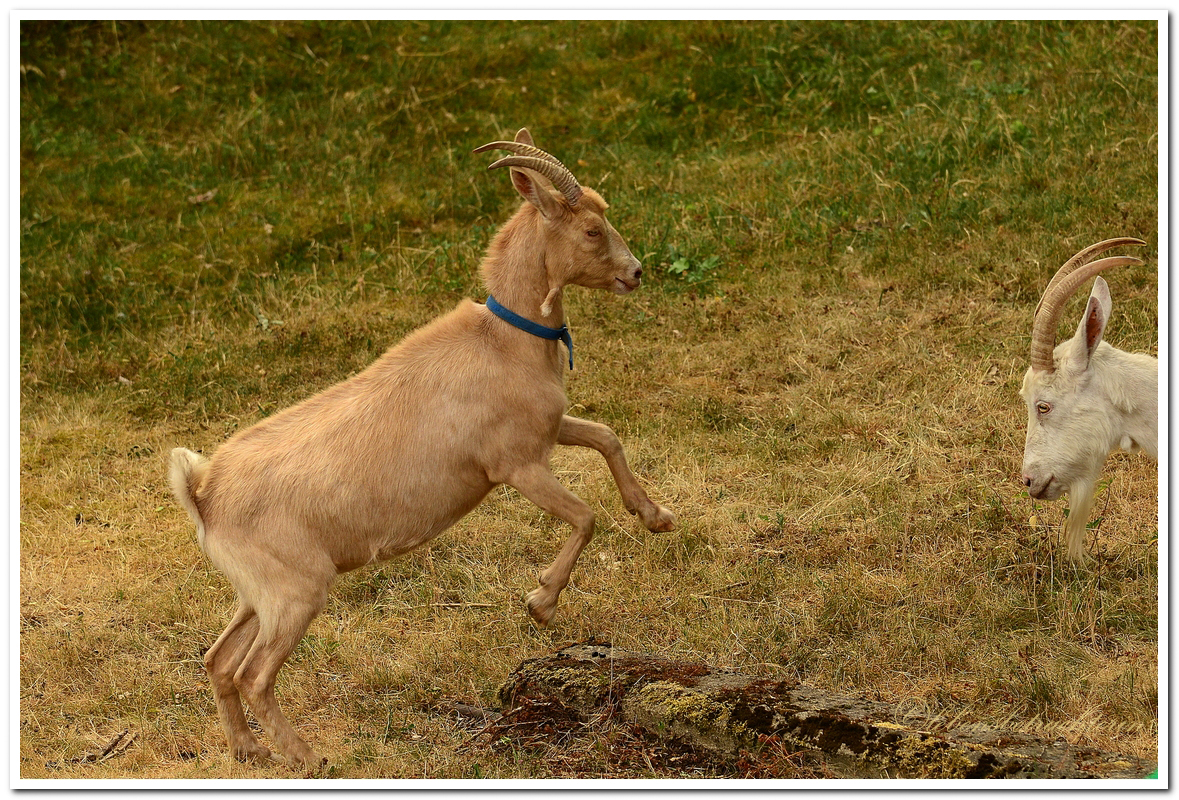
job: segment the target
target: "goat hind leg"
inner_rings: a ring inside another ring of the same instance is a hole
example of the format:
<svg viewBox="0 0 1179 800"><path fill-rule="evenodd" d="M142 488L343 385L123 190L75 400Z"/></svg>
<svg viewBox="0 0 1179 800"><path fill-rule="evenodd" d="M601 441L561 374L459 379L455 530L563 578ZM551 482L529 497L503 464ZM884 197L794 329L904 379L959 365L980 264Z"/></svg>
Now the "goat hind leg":
<svg viewBox="0 0 1179 800"><path fill-rule="evenodd" d="M545 465L535 464L519 469L505 482L515 488L526 498L547 512L572 525L573 531L553 563L539 575L539 587L527 595L526 604L530 615L542 627L550 623L554 615L560 593L568 584L573 566L581 552L592 538L594 525L594 513L588 505L558 482Z"/></svg>
<svg viewBox="0 0 1179 800"><path fill-rule="evenodd" d="M566 415L562 420L558 434L558 444L593 448L602 454L612 474L628 511L632 514L637 514L645 527L654 532L674 531L677 519L674 513L651 500L638 482L628 465L622 445L614 431L605 425Z"/></svg>
<svg viewBox="0 0 1179 800"><path fill-rule="evenodd" d="M319 770L328 760L317 754L297 733L278 707L274 692L276 676L282 665L304 635L309 624L321 611L326 599L326 585L316 591L306 586L307 594L295 592L274 600L267 609L259 609L259 632L234 677L235 684L270 737L276 749L292 767Z"/></svg>
<svg viewBox="0 0 1179 800"><path fill-rule="evenodd" d="M272 757L268 748L261 744L248 726L239 693L234 683L234 676L257 636L259 628L257 616L252 608L241 604L232 620L221 635L205 654L204 662L213 690L220 721L232 754L238 760L264 760Z"/></svg>

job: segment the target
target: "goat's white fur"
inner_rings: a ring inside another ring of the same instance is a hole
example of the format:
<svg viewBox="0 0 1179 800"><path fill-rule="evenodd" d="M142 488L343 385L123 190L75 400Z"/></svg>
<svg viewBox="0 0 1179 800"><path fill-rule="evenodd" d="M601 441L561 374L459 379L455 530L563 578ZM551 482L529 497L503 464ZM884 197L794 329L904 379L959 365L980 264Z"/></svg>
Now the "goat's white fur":
<svg viewBox="0 0 1179 800"><path fill-rule="evenodd" d="M1071 507L1066 527L1067 555L1072 562L1085 559L1085 534L1097 482L1108 455L1115 450L1142 451L1157 460L1158 396L1158 360L1152 356L1122 351L1101 340L1113 306L1105 279L1097 276L1083 317L1074 336L1053 349L1054 371L1027 369L1020 392L1027 406L1028 422L1023 461L1023 480L1032 498L1053 500L1067 493Z"/></svg>
<svg viewBox="0 0 1179 800"><path fill-rule="evenodd" d="M673 530L675 515L649 499L628 467L618 438L609 427L565 415L563 344L520 331L475 302L463 301L454 311L406 337L363 372L242 431L221 446L211 462L181 447L171 452L172 491L196 523L202 549L238 591L240 608L204 659L232 754L241 759L273 757L248 728L241 701L243 695L278 751L293 765L317 769L324 761L298 735L274 702L275 675L323 604L337 574L418 548L475 507L494 485L508 484L549 513L573 525L573 534L527 598L528 611L541 626L549 622L578 555L593 535L594 511L557 481L547 466L554 444L590 447L602 452L628 508L651 530ZM536 171L511 169L512 184L527 201L496 235L481 266L485 283L497 300L517 313L551 327L564 323L560 289L568 283L626 293L640 284L641 266L604 216L605 202L589 188L571 204Z"/></svg>

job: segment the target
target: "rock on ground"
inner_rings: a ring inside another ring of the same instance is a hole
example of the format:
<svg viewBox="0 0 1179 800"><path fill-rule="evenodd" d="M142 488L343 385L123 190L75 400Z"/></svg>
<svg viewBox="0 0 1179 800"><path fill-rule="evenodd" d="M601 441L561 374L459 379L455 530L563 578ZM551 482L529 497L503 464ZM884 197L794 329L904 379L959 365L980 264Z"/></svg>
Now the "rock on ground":
<svg viewBox="0 0 1179 800"><path fill-rule="evenodd" d="M955 725L942 718L902 713L890 705L834 695L793 682L761 679L696 663L678 662L591 642L568 646L548 656L522 662L498 692L506 717L521 706L554 708L587 719L611 715L653 734L722 759L755 759L757 753L787 748L820 758L828 774L846 777L968 778L1144 778L1156 764L1051 739L975 725Z"/></svg>

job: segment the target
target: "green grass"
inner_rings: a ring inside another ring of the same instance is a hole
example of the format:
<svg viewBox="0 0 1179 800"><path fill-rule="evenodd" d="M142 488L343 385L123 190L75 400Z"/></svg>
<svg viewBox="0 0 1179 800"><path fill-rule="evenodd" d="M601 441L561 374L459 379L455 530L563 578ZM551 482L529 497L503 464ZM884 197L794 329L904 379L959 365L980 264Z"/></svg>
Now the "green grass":
<svg viewBox="0 0 1179 800"><path fill-rule="evenodd" d="M21 774L25 777L284 777L283 770L236 765L227 758L199 658L232 612L232 590L198 552L189 521L167 492L164 454L178 444L210 451L235 431L360 369L412 329L482 291L477 270L484 247L518 202L508 182L469 150L523 126L611 203L610 218L645 264L643 289L621 301L580 290L567 295L579 366L566 380L572 411L615 427L642 482L682 520L674 535L647 535L625 512L597 455L559 449L554 470L598 511L599 525L549 633L531 630L519 601L567 531L510 491L500 491L424 552L346 576L280 679L280 703L342 777L567 775L558 759L459 748L468 734L436 710L452 699L491 704L497 684L518 660L597 632L618 644L925 706L982 721L1057 729L1067 736L1154 759L1157 735L1157 472L1141 457L1113 457L1098 501L1097 564L1080 572L1061 563L1060 504L1032 504L1016 481L1025 415L1016 392L1026 363L1031 311L1052 271L1081 246L1118 234L1144 238L1146 264L1109 274L1115 309L1106 339L1125 349L1157 352L1157 24L1152 22L419 23L21 22ZM69 763L128 726L141 736L126 754L99 764ZM577 774L613 774L608 759L587 757ZM479 606L439 611L436 599Z"/></svg>

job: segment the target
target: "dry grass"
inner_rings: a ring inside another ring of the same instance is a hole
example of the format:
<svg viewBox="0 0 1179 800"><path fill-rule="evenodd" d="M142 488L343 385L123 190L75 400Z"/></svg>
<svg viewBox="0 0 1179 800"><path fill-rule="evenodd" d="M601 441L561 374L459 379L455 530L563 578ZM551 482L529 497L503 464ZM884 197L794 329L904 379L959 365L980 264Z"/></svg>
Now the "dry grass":
<svg viewBox="0 0 1179 800"><path fill-rule="evenodd" d="M582 178L612 201L612 220L649 266L647 286L625 300L572 289L567 308L579 359L566 384L573 413L614 426L638 477L682 522L674 534L648 534L626 512L598 455L559 447L553 470L598 512L597 537L581 558L551 631L535 630L520 603L568 531L511 491L500 490L423 552L341 577L328 605L279 676L279 702L340 778L700 775L673 757L649 762L622 732L592 726L561 746L471 742L472 728L450 710L455 701L492 706L497 685L520 660L593 635L632 649L779 677L997 725L1044 730L1141 758L1158 755L1157 468L1143 457L1113 456L1097 504L1092 566L1078 570L1061 562L1061 503L1034 505L1016 481L1025 415L1018 398L1034 297L1058 262L1092 240L1125 233L1155 241L1153 105L1127 111L1125 131L1090 131L1086 152L1059 109L1115 102L1084 65L1102 63L1110 41L1134 43L1149 66L1149 27L1012 32L1037 60L991 77L970 66L947 78L940 105L917 103L910 117L863 94L869 120L809 129L796 118L762 119L755 105L726 105L718 77L714 117L661 110L630 84L609 102L640 104L621 120L647 140L608 139L623 158L609 161L591 138L568 144L535 129L540 144L590 159ZM235 764L226 752L200 659L233 610L233 590L199 553L190 521L167 493L165 455L176 444L210 451L234 431L351 373L462 296L482 297L474 267L492 227L511 213L510 191L463 159L452 162L457 187L438 189L438 170L340 179L340 151L291 155L296 172L324 169L328 208L316 206L301 183L235 177L267 137L225 146L194 138L185 158L218 164L225 206L142 222L116 198L120 177L98 177L110 223L95 222L79 163L123 154L22 155L22 193L24 221L72 214L71 221L22 226L20 774L22 778L287 778L283 767ZM131 281L109 291L154 293L160 304L124 323L89 294L85 329L54 303L53 270L88 248L103 224L145 227L125 236L148 244L116 256ZM1112 344L1157 351L1156 263L1113 276ZM436 109L399 121L404 136L431 120L464 148L500 134L509 117L465 133ZM269 217L297 265L265 278L277 246L255 231ZM634 30L581 26L586 48L626 45ZM1033 87L961 112L984 82ZM85 760L126 728L138 735L128 749L100 763ZM194 267L191 252L168 267L169 236L196 252L206 236L209 267ZM951 187L914 167L927 144ZM419 145L434 167L454 157L448 145ZM375 217L387 200L415 231ZM722 142L698 134L719 120L736 133ZM908 82L886 76L873 85L903 93ZM379 118L359 94L351 113ZM421 28L453 43L469 33ZM273 127L283 115L265 106L257 116ZM217 32L184 30L212 48ZM680 72L648 91L666 97ZM691 64L703 96L708 65ZM1151 73L1135 61L1117 79ZM927 25L930 42L959 42ZM549 66L519 65L539 82ZM365 218L386 238L364 240ZM356 159L376 146L357 136ZM1041 137L1022 140L1019 118Z"/></svg>
<svg viewBox="0 0 1179 800"><path fill-rule="evenodd" d="M569 388L572 402L612 409L637 473L684 521L674 535L649 535L626 514L596 453L559 449L553 469L599 511L599 533L580 563L551 632L532 629L519 601L567 532L508 489L500 491L426 551L342 578L332 600L280 677L281 701L302 732L332 758L337 777L457 777L550 775L532 758L458 747L470 734L446 706L453 700L491 706L496 685L521 659L594 634L626 647L782 677L998 724L1057 729L1072 738L1145 758L1154 757L1157 711L1155 469L1141 458L1115 457L1110 466L1093 568L1079 571L1060 563L1059 508L1043 509L1039 528L1027 524L1034 508L1014 480L1022 414L1013 397L1021 354L1000 352L981 364L964 359L954 335L1018 325L971 296L948 293L915 299L869 288L800 302L784 319L739 300L658 302L578 295L569 316L582 321L604 299L604 314L664 316L657 332L624 343L579 323L579 353L587 354ZM22 541L22 777L280 777L282 768L234 765L226 755L199 659L232 610L232 591L196 550L190 524L166 493L162 455L176 442L212 448L223 433L138 425L117 413L124 391L88 403L72 403L23 423ZM123 756L99 765L70 763L127 726L141 737ZM698 421L688 435L672 433L683 418ZM764 286L765 297L788 295L785 285Z"/></svg>

